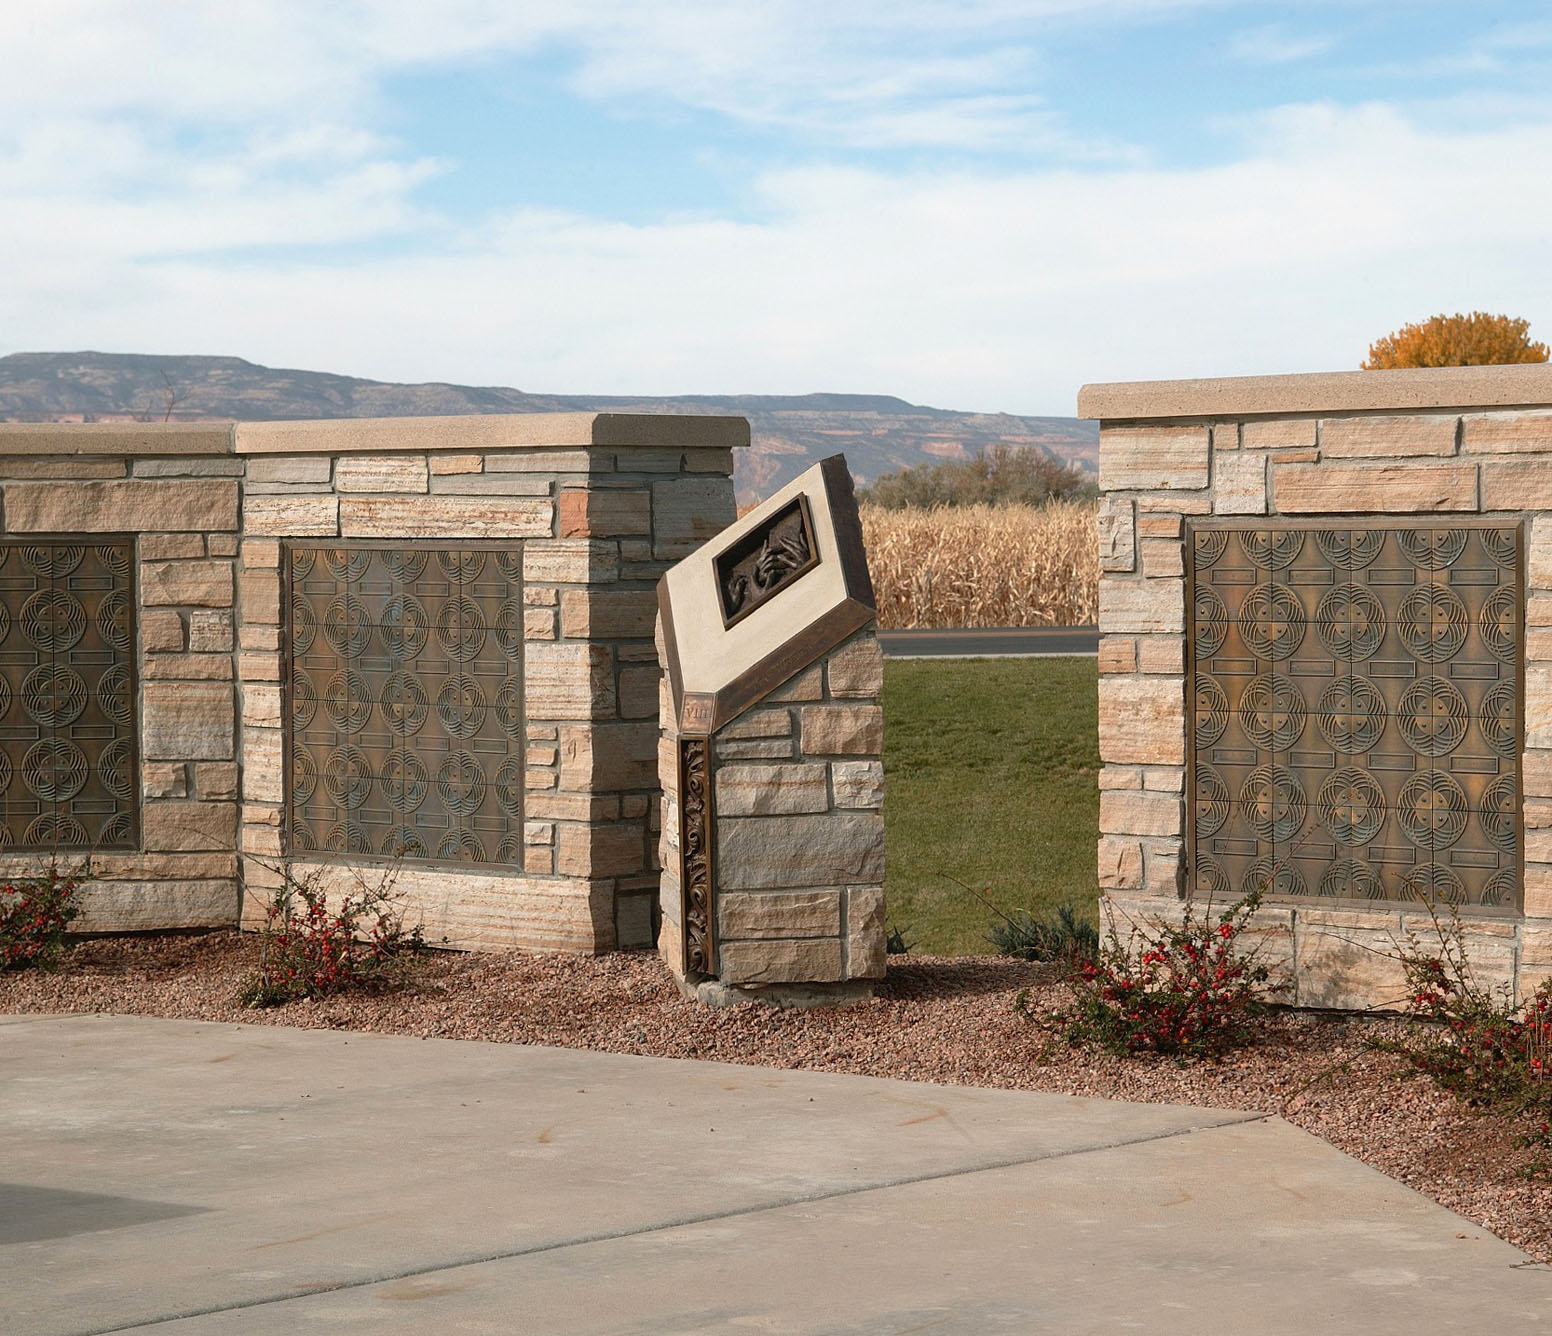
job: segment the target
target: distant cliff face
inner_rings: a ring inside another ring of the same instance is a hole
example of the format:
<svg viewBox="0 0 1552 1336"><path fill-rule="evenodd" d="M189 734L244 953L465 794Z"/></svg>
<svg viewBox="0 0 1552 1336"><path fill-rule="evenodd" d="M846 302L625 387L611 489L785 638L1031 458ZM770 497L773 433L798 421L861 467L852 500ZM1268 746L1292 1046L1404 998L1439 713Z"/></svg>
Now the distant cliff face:
<svg viewBox="0 0 1552 1336"><path fill-rule="evenodd" d="M1098 424L1071 418L972 413L921 407L893 397L860 395L631 397L541 395L504 387L388 383L317 372L269 368L231 357L125 355L86 353L22 353L0 358L0 420L30 421L142 419L151 420L245 419L256 420L589 410L738 414L752 421L752 448L740 452L735 478L741 503L770 493L822 457L844 451L854 473L865 483L893 470L943 458L965 458L996 442L1044 450L1086 471L1098 471Z"/></svg>

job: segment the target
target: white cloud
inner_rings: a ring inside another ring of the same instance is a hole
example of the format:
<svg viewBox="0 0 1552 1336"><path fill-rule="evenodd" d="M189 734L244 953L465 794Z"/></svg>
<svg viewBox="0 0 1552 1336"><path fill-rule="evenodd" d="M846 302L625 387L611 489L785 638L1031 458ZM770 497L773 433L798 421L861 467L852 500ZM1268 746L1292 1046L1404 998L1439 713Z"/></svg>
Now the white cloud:
<svg viewBox="0 0 1552 1336"><path fill-rule="evenodd" d="M1311 58L1329 51L1335 43L1330 37L1322 35L1295 35L1283 24L1268 24L1240 31L1229 40L1230 55L1247 63L1265 65L1291 63Z"/></svg>

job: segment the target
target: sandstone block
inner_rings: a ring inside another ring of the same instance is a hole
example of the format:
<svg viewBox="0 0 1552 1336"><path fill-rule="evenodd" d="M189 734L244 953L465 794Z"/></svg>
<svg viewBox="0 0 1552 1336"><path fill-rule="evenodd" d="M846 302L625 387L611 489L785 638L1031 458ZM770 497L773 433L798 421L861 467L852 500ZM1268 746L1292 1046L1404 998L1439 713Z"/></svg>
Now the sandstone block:
<svg viewBox="0 0 1552 1336"><path fill-rule="evenodd" d="M1106 635L1099 639L1097 667L1100 674L1137 672L1138 659L1137 652L1137 642L1134 638Z"/></svg>
<svg viewBox="0 0 1552 1336"><path fill-rule="evenodd" d="M1144 889L1148 894L1166 897L1178 896L1184 885L1183 853L1177 848L1161 849L1146 847L1145 851L1144 870Z"/></svg>
<svg viewBox="0 0 1552 1336"><path fill-rule="evenodd" d="M795 739L725 739L718 737L713 740L714 754L718 761L789 759L794 755Z"/></svg>
<svg viewBox="0 0 1552 1336"><path fill-rule="evenodd" d="M234 631L231 611L222 610L196 610L189 615L189 643L191 651L226 657L229 665L231 652L234 647Z"/></svg>
<svg viewBox="0 0 1552 1336"><path fill-rule="evenodd" d="M555 869L558 875L587 878L621 876L640 873L645 865L645 828L640 822L592 826L564 825L558 829Z"/></svg>
<svg viewBox="0 0 1552 1336"><path fill-rule="evenodd" d="M1273 493L1279 513L1290 514L1351 513L1368 511L1395 514L1446 512L1471 512L1477 509L1477 465L1469 463L1321 464L1272 464Z"/></svg>
<svg viewBox="0 0 1552 1336"><path fill-rule="evenodd" d="M201 558L206 555L205 540L201 533L174 533L170 534L142 533L138 541L140 559L144 562Z"/></svg>
<svg viewBox="0 0 1552 1336"><path fill-rule="evenodd" d="M4 486L5 525L9 533L113 533L130 529L143 532L234 530L237 526L238 484L227 480L181 479L163 481L130 479L97 481L15 482Z"/></svg>
<svg viewBox="0 0 1552 1336"><path fill-rule="evenodd" d="M328 484L331 479L333 460L329 454L311 454L307 455L254 455L246 457L248 482L262 484Z"/></svg>
<svg viewBox="0 0 1552 1336"><path fill-rule="evenodd" d="M210 607L230 607L233 601L233 567L229 560L200 560L196 561L141 562L140 600L145 606L191 605Z"/></svg>
<svg viewBox="0 0 1552 1336"><path fill-rule="evenodd" d="M718 925L721 940L749 938L839 937L841 929L841 891L832 889L795 892L768 891L727 893L718 897L717 907Z"/></svg>
<svg viewBox="0 0 1552 1336"><path fill-rule="evenodd" d="M1127 573L1135 570L1136 548L1136 530L1134 518L1134 505L1131 500L1107 496L1101 499L1098 520L1098 539L1101 571Z"/></svg>
<svg viewBox="0 0 1552 1336"><path fill-rule="evenodd" d="M560 606L561 635L568 638L643 638L652 636L657 613L656 592L650 589L604 590L568 590L561 591Z"/></svg>
<svg viewBox="0 0 1552 1336"><path fill-rule="evenodd" d="M278 568L280 546L277 540L269 539L244 539L241 544L241 563L244 569L263 569L272 571Z"/></svg>
<svg viewBox="0 0 1552 1336"><path fill-rule="evenodd" d="M822 665L816 663L789 679L766 697L767 702L788 702L819 701L823 696Z"/></svg>
<svg viewBox="0 0 1552 1336"><path fill-rule="evenodd" d="M1143 765L1183 765L1185 761L1185 691L1183 678L1167 676L1132 676L1106 675L1099 679L1099 736L1101 757L1108 763Z"/></svg>
<svg viewBox="0 0 1552 1336"><path fill-rule="evenodd" d="M77 895L81 914L72 925L72 932L108 933L233 926L238 919L238 887L234 879L163 881L93 881L82 884Z"/></svg>
<svg viewBox="0 0 1552 1336"><path fill-rule="evenodd" d="M838 937L800 940L752 940L727 942L720 945L718 953L719 977L726 984L762 984L839 981L843 976L842 943Z"/></svg>
<svg viewBox="0 0 1552 1336"><path fill-rule="evenodd" d="M658 688L663 675L655 665L650 667L623 668L619 675L618 689L619 695L619 713L622 719L656 719L658 715Z"/></svg>
<svg viewBox="0 0 1552 1336"><path fill-rule="evenodd" d="M660 481L651 484L651 506L654 556L660 559L680 558L687 555L719 533L736 519L736 508L731 481L725 478L708 476Z"/></svg>
<svg viewBox="0 0 1552 1336"><path fill-rule="evenodd" d="M283 723L281 690L278 684L252 683L244 685L242 693L242 722L248 726L279 728Z"/></svg>
<svg viewBox="0 0 1552 1336"><path fill-rule="evenodd" d="M430 478L430 491L432 495L549 498L552 490L551 480L547 476L512 473L476 474L447 476L435 475Z"/></svg>
<svg viewBox="0 0 1552 1336"><path fill-rule="evenodd" d="M1106 766L1101 766L1098 777L1098 786L1100 790L1140 790L1143 786L1142 771L1135 767Z"/></svg>
<svg viewBox="0 0 1552 1336"><path fill-rule="evenodd" d="M1181 766L1150 766L1141 771L1143 782L1142 787L1148 791L1176 794L1182 794L1184 789L1185 768Z"/></svg>
<svg viewBox="0 0 1552 1336"><path fill-rule="evenodd" d="M333 536L339 534L339 499L331 495L306 495L260 496L248 495L243 501L243 528L245 537L282 536L310 537L315 536Z"/></svg>
<svg viewBox="0 0 1552 1336"><path fill-rule="evenodd" d="M1177 539L1142 539L1140 543L1143 572L1149 578L1181 578L1184 574L1184 545Z"/></svg>
<svg viewBox="0 0 1552 1336"><path fill-rule="evenodd" d="M184 647L183 621L177 612L164 610L147 610L142 612L139 619L142 650L147 652L158 651L181 651Z"/></svg>
<svg viewBox="0 0 1552 1336"><path fill-rule="evenodd" d="M614 456L612 452L584 448L580 449L554 450L516 449L498 452L488 452L485 457L485 472L509 472L549 474L577 473L584 474L610 473L614 471Z"/></svg>
<svg viewBox="0 0 1552 1336"><path fill-rule="evenodd" d="M1295 982L1298 1005L1353 1009L1395 1009L1407 996L1406 979L1395 953L1394 936L1387 930L1348 926L1327 927L1310 922L1308 916L1301 912L1296 918L1295 935L1298 970Z"/></svg>
<svg viewBox="0 0 1552 1336"><path fill-rule="evenodd" d="M238 798L239 772L237 764L229 762L200 762L195 764L194 771L196 792L202 800L234 800Z"/></svg>
<svg viewBox="0 0 1552 1336"><path fill-rule="evenodd" d="M1214 458L1214 513L1221 515L1263 515L1267 513L1267 455L1259 451L1237 451Z"/></svg>
<svg viewBox="0 0 1552 1336"><path fill-rule="evenodd" d="M1137 537L1142 538L1166 538L1180 540L1183 532L1183 520L1180 514L1173 513L1145 513L1137 517Z"/></svg>
<svg viewBox="0 0 1552 1336"><path fill-rule="evenodd" d="M397 454L381 456L343 456L336 461L334 472L334 484L337 491L345 493L425 493L428 489L428 464L425 456L414 454Z"/></svg>
<svg viewBox="0 0 1552 1336"><path fill-rule="evenodd" d="M826 669L829 690L832 696L847 698L876 698L883 688L883 654L876 636L868 633L847 643L830 655Z"/></svg>
<svg viewBox="0 0 1552 1336"><path fill-rule="evenodd" d="M590 489L568 488L561 491L559 503L559 532L561 537L610 537L650 535L652 531L651 497L646 489Z"/></svg>
<svg viewBox="0 0 1552 1336"><path fill-rule="evenodd" d="M877 756L883 752L884 721L882 708L876 705L807 705L801 709L801 747L806 755L850 755Z"/></svg>
<svg viewBox="0 0 1552 1336"><path fill-rule="evenodd" d="M786 709L768 709L754 708L741 715L720 730L717 738L724 740L759 738L779 738L791 736L793 724L791 711Z"/></svg>
<svg viewBox="0 0 1552 1336"><path fill-rule="evenodd" d="M724 889L777 889L882 882L884 867L883 818L873 813L841 812L832 814L771 817L725 818L717 820L719 882Z"/></svg>
<svg viewBox="0 0 1552 1336"><path fill-rule="evenodd" d="M538 607L526 608L524 614L524 640L553 640L557 638L557 612L554 608Z"/></svg>
<svg viewBox="0 0 1552 1336"><path fill-rule="evenodd" d="M536 719L605 719L613 716L617 707L612 655L607 647L592 644L561 642L536 642L526 644L524 669L524 700L529 717Z"/></svg>
<svg viewBox="0 0 1552 1336"><path fill-rule="evenodd" d="M232 760L234 753L235 712L232 685L224 683L147 681L142 687L143 715L142 730L143 754L147 759L182 760Z"/></svg>
<svg viewBox="0 0 1552 1336"><path fill-rule="evenodd" d="M187 770L184 764L172 764L148 761L143 761L141 767L141 789L144 798L182 798L188 796Z"/></svg>
<svg viewBox="0 0 1552 1336"><path fill-rule="evenodd" d="M1112 577L1101 577L1099 593L1099 623L1102 633L1184 633L1184 581L1177 579L1123 579Z"/></svg>
<svg viewBox="0 0 1552 1336"><path fill-rule="evenodd" d="M154 853L94 854L91 861L94 878L106 880L191 880L231 878L237 875L237 855L223 850L187 853Z"/></svg>
<svg viewBox="0 0 1552 1336"><path fill-rule="evenodd" d="M1138 642L1138 668L1143 673L1183 674L1184 670L1185 640L1183 636L1144 636Z"/></svg>
<svg viewBox="0 0 1552 1336"><path fill-rule="evenodd" d="M245 727L243 731L243 774L244 796L247 801L257 803L282 803L285 799L282 732L277 728ZM245 692L253 689L251 684L245 684Z"/></svg>
<svg viewBox="0 0 1552 1336"><path fill-rule="evenodd" d="M123 460L72 456L68 457L0 457L0 479L89 479L120 478L127 474L126 464Z"/></svg>
<svg viewBox="0 0 1552 1336"><path fill-rule="evenodd" d="M1208 482L1208 429L1204 426L1151 426L1147 427L1101 427L1100 486L1104 492L1139 490L1204 489Z"/></svg>
<svg viewBox="0 0 1552 1336"><path fill-rule="evenodd" d="M605 723L586 728L562 726L559 739L561 788L578 793L655 788L657 783L658 765L658 731L653 723Z"/></svg>
<svg viewBox="0 0 1552 1336"><path fill-rule="evenodd" d="M1248 450L1313 449L1317 443L1317 420L1313 418L1247 420L1241 424L1241 447Z"/></svg>
<svg viewBox="0 0 1552 1336"><path fill-rule="evenodd" d="M1552 461L1533 457L1484 461L1481 466L1483 508L1487 510L1526 510L1552 508Z"/></svg>
<svg viewBox="0 0 1552 1336"><path fill-rule="evenodd" d="M147 655L142 662L142 680L191 680L230 681L233 675L232 659L229 653L187 653Z"/></svg>
<svg viewBox="0 0 1552 1336"><path fill-rule="evenodd" d="M1240 446L1240 425L1237 421L1212 424L1212 445L1214 452L1225 451L1237 451Z"/></svg>
<svg viewBox="0 0 1552 1336"><path fill-rule="evenodd" d="M847 889L847 932L846 975L850 978L884 978L887 966L887 941L884 891L882 887L852 887Z"/></svg>
<svg viewBox="0 0 1552 1336"><path fill-rule="evenodd" d="M1422 456L1451 456L1455 454L1458 418L1454 415L1412 414L1392 416L1386 415L1327 419L1322 422L1320 444L1323 456L1328 459Z"/></svg>
<svg viewBox="0 0 1552 1336"><path fill-rule="evenodd" d="M523 576L525 583L567 583L580 584L613 582L619 578L618 550L615 544L596 540L562 539L546 542L533 542L523 545Z"/></svg>
<svg viewBox="0 0 1552 1336"><path fill-rule="evenodd" d="M1178 796L1138 791L1108 790L1100 793L1100 830L1109 835L1160 836L1179 836L1183 829L1183 804Z"/></svg>
<svg viewBox="0 0 1552 1336"><path fill-rule="evenodd" d="M882 806L884 795L884 773L881 761L838 761L831 763L831 777L835 806L844 809L876 809Z"/></svg>
<svg viewBox="0 0 1552 1336"><path fill-rule="evenodd" d="M237 806L232 802L157 801L145 803L142 813L142 842L146 850L179 852L204 850L235 851L237 834Z"/></svg>
<svg viewBox="0 0 1552 1336"><path fill-rule="evenodd" d="M464 475L481 473L483 466L483 455L468 453L433 453L428 456L429 471L430 475Z"/></svg>
<svg viewBox="0 0 1552 1336"><path fill-rule="evenodd" d="M553 523L553 503L548 500L449 496L402 497L348 496L340 499L340 531L343 537L497 539L504 538L549 538Z"/></svg>
<svg viewBox="0 0 1552 1336"><path fill-rule="evenodd" d="M683 469L688 472L703 472L720 473L731 477L734 467L732 448L697 448L685 450L683 457Z"/></svg>
<svg viewBox="0 0 1552 1336"><path fill-rule="evenodd" d="M1503 412L1466 415L1462 421L1462 439L1464 452L1479 454L1542 453L1552 455L1552 412L1542 411L1529 412Z"/></svg>
<svg viewBox="0 0 1552 1336"><path fill-rule="evenodd" d="M1552 516L1539 515L1532 518L1527 541L1526 562L1527 583L1530 587L1540 589L1552 589Z"/></svg>
<svg viewBox="0 0 1552 1336"><path fill-rule="evenodd" d="M827 767L821 762L783 765L734 764L721 766L714 775L716 810L720 816L757 816L824 812L829 806Z"/></svg>

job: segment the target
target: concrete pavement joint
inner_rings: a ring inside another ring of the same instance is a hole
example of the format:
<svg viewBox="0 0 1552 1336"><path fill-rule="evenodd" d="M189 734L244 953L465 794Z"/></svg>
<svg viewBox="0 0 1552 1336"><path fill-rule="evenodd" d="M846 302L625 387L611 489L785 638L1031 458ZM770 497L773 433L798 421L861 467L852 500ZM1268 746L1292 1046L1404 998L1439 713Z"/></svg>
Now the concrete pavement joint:
<svg viewBox="0 0 1552 1336"><path fill-rule="evenodd" d="M679 1228L762 1214L791 1207L842 1199L874 1192L1138 1146L1203 1132L1273 1120L1277 1115L1251 1112L1199 1124L1036 1155L1007 1157L947 1170L910 1175L828 1191L817 1191L752 1205L685 1216L632 1228L608 1231L387 1272L381 1274L230 1303L202 1306L127 1324L81 1330L75 1336L106 1336L147 1330L174 1322L222 1313L242 1311L509 1260L664 1232Z"/></svg>

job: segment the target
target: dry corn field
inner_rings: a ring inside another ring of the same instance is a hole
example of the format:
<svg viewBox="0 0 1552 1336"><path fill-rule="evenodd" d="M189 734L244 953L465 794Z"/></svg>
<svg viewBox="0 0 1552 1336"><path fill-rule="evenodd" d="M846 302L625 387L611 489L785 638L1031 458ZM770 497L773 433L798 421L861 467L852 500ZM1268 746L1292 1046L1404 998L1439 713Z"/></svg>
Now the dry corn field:
<svg viewBox="0 0 1552 1336"><path fill-rule="evenodd" d="M1065 625L1095 624L1098 598L1097 502L1061 501L1038 507L1021 505L887 510L869 505L861 508L862 524L882 629Z"/></svg>

